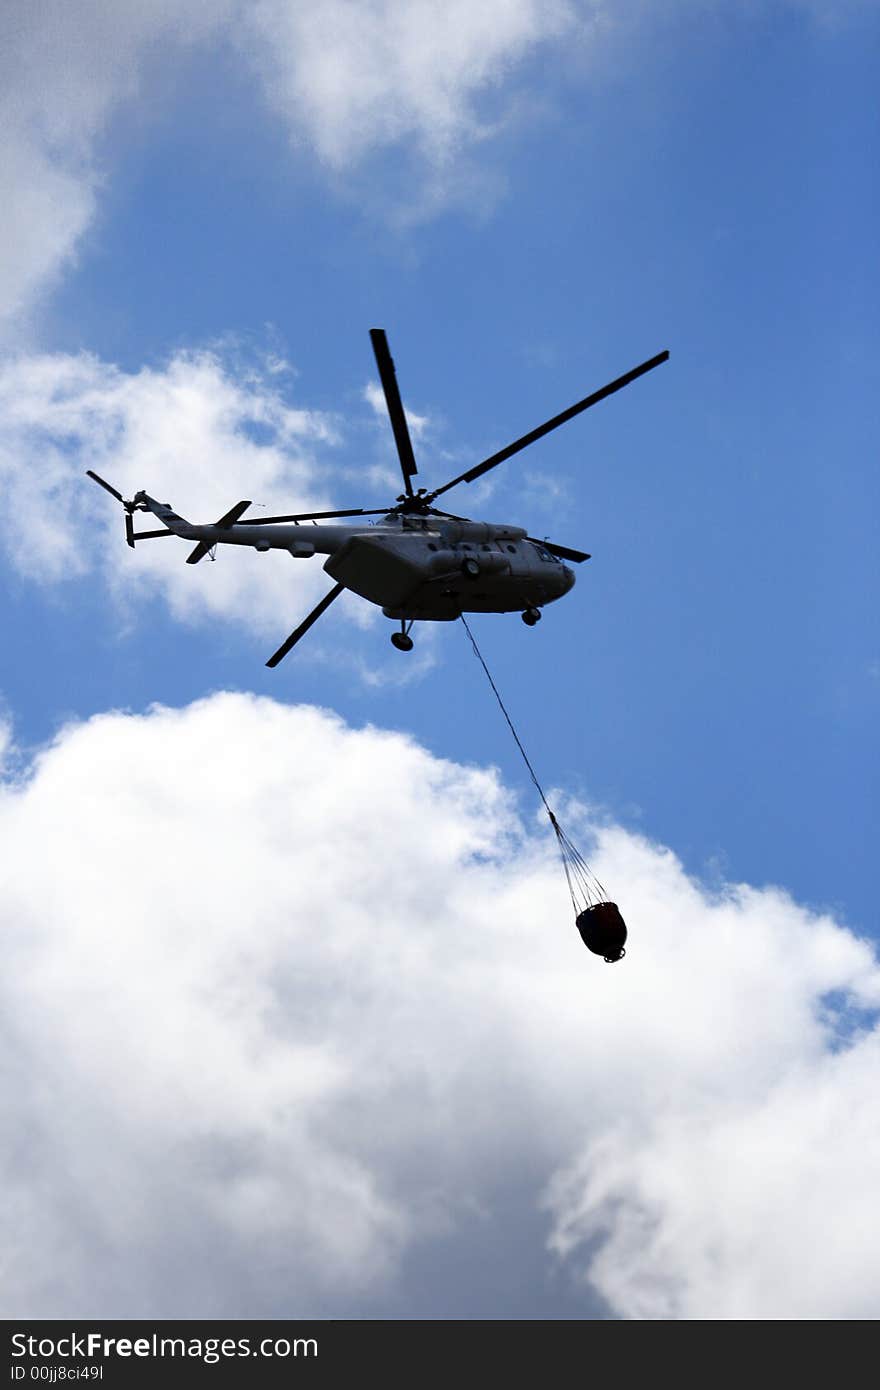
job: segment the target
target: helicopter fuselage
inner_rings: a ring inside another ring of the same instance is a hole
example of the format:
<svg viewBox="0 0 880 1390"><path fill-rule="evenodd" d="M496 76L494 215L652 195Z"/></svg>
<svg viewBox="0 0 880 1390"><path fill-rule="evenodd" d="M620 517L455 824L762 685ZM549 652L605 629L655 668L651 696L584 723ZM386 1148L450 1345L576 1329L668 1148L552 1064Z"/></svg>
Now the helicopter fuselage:
<svg viewBox="0 0 880 1390"><path fill-rule="evenodd" d="M261 552L285 549L294 559L325 555L324 569L336 582L265 663L274 669L345 590L352 592L381 608L385 616L400 622L400 631L391 634L391 643L400 651L412 651L411 627L415 621L452 621L467 612L500 613L520 611L523 623L532 628L541 619L541 608L570 592L576 578L565 562L583 563L590 554L549 540L540 541L520 527L473 521L436 509L435 500L461 484L472 483L519 452L668 360L668 349L648 359L438 487L412 486L418 470L386 334L381 328L369 330L405 489L387 511L361 507L243 519L252 501L238 501L214 524L194 525L141 490L130 500L90 468L86 474L124 507L126 543L134 549L139 541L176 534L195 543L186 563L196 565L224 544L247 546ZM163 525L161 530L135 530L134 512L151 511ZM325 524L343 518L381 517L377 523Z"/></svg>
<svg viewBox="0 0 880 1390"><path fill-rule="evenodd" d="M262 552L278 549L303 560L322 553L328 557L323 568L337 583L382 608L388 618L427 621L452 621L463 611L496 613L538 609L571 591L575 573L519 527L449 517L409 515L391 512L374 525L344 525L298 524L267 526L239 520L230 525L194 525L141 491L134 500L137 508L151 512L172 532L207 547L223 544L247 546Z"/></svg>

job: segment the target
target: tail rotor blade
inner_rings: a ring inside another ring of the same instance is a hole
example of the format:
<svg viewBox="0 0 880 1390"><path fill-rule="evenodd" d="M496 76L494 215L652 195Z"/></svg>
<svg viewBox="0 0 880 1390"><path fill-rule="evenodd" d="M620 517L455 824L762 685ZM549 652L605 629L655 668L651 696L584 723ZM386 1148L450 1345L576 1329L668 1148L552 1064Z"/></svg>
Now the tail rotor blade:
<svg viewBox="0 0 880 1390"><path fill-rule="evenodd" d="M126 541L129 547L135 548L135 539L133 523L133 504L125 499L120 492L92 470L86 470L86 474L125 507L125 531Z"/></svg>
<svg viewBox="0 0 880 1390"><path fill-rule="evenodd" d="M337 584L333 589L329 591L301 624L290 635L265 664L270 668L277 666L293 647L326 610L345 588L344 584Z"/></svg>
<svg viewBox="0 0 880 1390"><path fill-rule="evenodd" d="M370 329L370 336L395 440L407 495L413 497L413 488L410 480L417 470L405 415L397 383L394 363L390 353L385 332L381 329Z"/></svg>
<svg viewBox="0 0 880 1390"><path fill-rule="evenodd" d="M91 470L86 470L86 474L121 503L126 506L125 500L120 492L93 471Z"/></svg>

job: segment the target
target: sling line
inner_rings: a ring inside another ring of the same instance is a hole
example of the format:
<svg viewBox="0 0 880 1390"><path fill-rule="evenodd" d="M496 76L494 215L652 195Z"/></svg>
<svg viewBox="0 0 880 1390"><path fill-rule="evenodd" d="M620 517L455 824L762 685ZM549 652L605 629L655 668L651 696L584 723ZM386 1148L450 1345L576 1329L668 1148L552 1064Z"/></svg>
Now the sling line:
<svg viewBox="0 0 880 1390"><path fill-rule="evenodd" d="M535 787L540 797L556 836L571 898L576 913L608 899L604 887L592 872L580 853L562 829L548 802L545 794L478 645L463 613L460 617L474 652L484 672Z"/></svg>

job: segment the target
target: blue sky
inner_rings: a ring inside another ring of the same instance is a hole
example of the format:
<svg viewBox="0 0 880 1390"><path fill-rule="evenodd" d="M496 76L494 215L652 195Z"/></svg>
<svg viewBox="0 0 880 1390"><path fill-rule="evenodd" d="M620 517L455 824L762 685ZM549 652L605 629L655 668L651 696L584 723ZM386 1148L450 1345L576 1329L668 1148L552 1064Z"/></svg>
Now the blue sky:
<svg viewBox="0 0 880 1390"><path fill-rule="evenodd" d="M423 476L436 483L667 345L671 364L505 466L483 511L593 552L571 598L530 634L513 618L480 623L480 633L545 779L577 789L678 850L692 870L784 885L810 903L835 904L861 929L873 929L872 780L878 649L868 596L877 583L871 543L876 501L876 232L876 26L856 12L827 27L798 7L763 6L744 14L725 7L636 28L589 62L545 51L517 70L515 115L488 148L465 151L475 195L407 226L411 150L391 148L328 180L310 152L291 152L284 129L267 117L260 94L214 45L187 55L159 89L161 104L131 111L100 145L107 192L75 266L43 312L41 346L94 353L130 371L233 334L246 350L279 349L297 369L288 400L364 422L360 391L373 374L367 328L386 326L407 400L437 423L419 454ZM84 714L108 700L136 707L229 684L325 702L350 718L408 727L442 755L497 762L519 776L502 728L455 631L439 633L438 666L414 688L369 690L311 662L309 647L277 674L262 672L263 645L226 625L179 632L157 605L133 614L122 663L99 694L94 647L115 639L114 613L88 585L75 598L11 580L14 620L33 630L35 604L53 638L5 691L24 737L43 739L69 711ZM353 426L339 451L353 473L329 491L338 505L382 505L389 492L357 482L362 437ZM373 630L369 658L391 671L400 660ZM466 727L443 713L468 690ZM454 505L479 516L472 488L460 488ZM298 617L294 599L278 617L279 638ZM55 642L69 654L59 683Z"/></svg>
<svg viewBox="0 0 880 1390"><path fill-rule="evenodd" d="M878 384L877 9L875 4L675 4L658 20L644 5L487 5L430 59L435 6L422 6L394 60L351 39L336 58L342 89L312 90L310 11L278 2L261 12L232 4L215 27L195 7L87 12L81 50L49 4L14 31L37 65L34 89L12 97L30 174L16 179L23 241L38 247L45 220L56 248L22 266L3 337L0 462L17 524L1 559L6 596L4 704L22 761L72 719L188 703L224 689L332 710L349 726L403 732L440 760L498 770L531 819L530 785L460 627L417 628L410 658L390 648L390 623L338 606L276 672L262 663L324 588L316 560L308 574L274 554L260 560L270 587L244 588L237 551L190 572L182 543L146 560L124 547L121 518L82 474L91 465L121 486L160 490L190 520L209 520L243 496L271 505L380 506L398 492L390 431L364 395L375 374L367 329L385 326L415 430L421 483L438 484L642 360L668 347L669 363L446 501L464 514L513 523L592 553L573 591L529 631L515 615L477 619L473 627L544 784L589 805L593 820L667 847L710 896L728 884L772 886L875 942L876 709L880 687L876 560ZM161 403L175 364L203 363L177 404ZM80 364L64 421L48 404L74 361ZM70 181L44 205L38 195L47 167ZM353 6L354 11L400 28L394 6ZM203 430L195 416L210 401L222 403Z"/></svg>

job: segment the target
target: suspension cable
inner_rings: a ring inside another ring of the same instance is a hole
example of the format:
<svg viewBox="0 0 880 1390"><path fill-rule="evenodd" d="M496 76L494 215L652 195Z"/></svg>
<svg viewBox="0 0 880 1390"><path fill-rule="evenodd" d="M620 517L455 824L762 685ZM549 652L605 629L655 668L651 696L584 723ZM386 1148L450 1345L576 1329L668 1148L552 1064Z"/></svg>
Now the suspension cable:
<svg viewBox="0 0 880 1390"><path fill-rule="evenodd" d="M556 836L570 894L576 915L584 908L606 899L607 895L603 886L592 872L580 853L561 828L545 794L468 623L463 612L459 615L469 639L474 653L480 663L535 787L540 797Z"/></svg>

